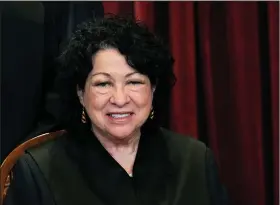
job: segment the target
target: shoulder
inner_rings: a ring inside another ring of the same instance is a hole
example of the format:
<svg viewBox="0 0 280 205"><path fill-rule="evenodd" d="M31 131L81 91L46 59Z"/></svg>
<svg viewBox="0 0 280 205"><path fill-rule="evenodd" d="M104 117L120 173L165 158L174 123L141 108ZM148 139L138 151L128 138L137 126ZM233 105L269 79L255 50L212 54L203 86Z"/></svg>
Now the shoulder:
<svg viewBox="0 0 280 205"><path fill-rule="evenodd" d="M24 204L36 205L47 204L52 204L52 198L50 194L49 188L41 169L40 165L48 166L52 160L54 156L55 151L59 144L63 144L65 140L66 134L64 134L57 138L48 140L40 144L27 149L23 155L18 159L15 165L12 170L12 180L9 188L7 194L4 205L17 204L21 204L21 202ZM26 190L23 193L22 190Z"/></svg>
<svg viewBox="0 0 280 205"><path fill-rule="evenodd" d="M163 139L164 139L168 152L169 159L175 167L180 168L185 167L191 167L195 170L199 170L201 171L205 170L205 166L207 158L207 151L208 149L206 145L202 142L192 137L183 135L163 128L161 128L160 134Z"/></svg>
<svg viewBox="0 0 280 205"><path fill-rule="evenodd" d="M186 136L172 131L164 128L160 128L160 133L166 142L167 145L169 149L179 152L183 152L185 154L184 155L188 152L201 152L205 153L207 149L207 146L202 142L190 136Z"/></svg>
<svg viewBox="0 0 280 205"><path fill-rule="evenodd" d="M65 139L65 134L62 134L62 135L56 138L48 139L36 145L29 146L24 150L24 154L23 154L17 159L15 164L12 170L13 175L15 175L15 180L16 182L16 178L20 178L22 180L24 179L31 183L35 179L36 173L40 173L40 172L37 159L43 158L39 161L43 161L46 163L52 159L47 159L48 156L52 155L53 151L57 145L64 141Z"/></svg>
<svg viewBox="0 0 280 205"><path fill-rule="evenodd" d="M6 197L4 201L4 205L24 204L35 205L44 205L46 201L51 205L51 199L49 195L48 187L36 163L31 156L27 153L26 153L20 157L15 165L12 170L12 178L11 183L7 191Z"/></svg>
<svg viewBox="0 0 280 205"><path fill-rule="evenodd" d="M49 170L49 169L55 159L56 160L60 156L62 151L64 154L64 149L67 143L68 139L68 133L64 133L60 136L42 143L37 146L30 148L26 150L26 154L28 154L36 164L39 169L42 170Z"/></svg>
<svg viewBox="0 0 280 205"><path fill-rule="evenodd" d="M41 155L45 153L52 154L53 154L54 150L57 150L58 147L64 146L66 142L68 137L68 133L67 132L63 132L65 133L60 134L54 138L49 139L45 140L37 145L35 146L30 147L24 151L27 153L33 156L34 155Z"/></svg>

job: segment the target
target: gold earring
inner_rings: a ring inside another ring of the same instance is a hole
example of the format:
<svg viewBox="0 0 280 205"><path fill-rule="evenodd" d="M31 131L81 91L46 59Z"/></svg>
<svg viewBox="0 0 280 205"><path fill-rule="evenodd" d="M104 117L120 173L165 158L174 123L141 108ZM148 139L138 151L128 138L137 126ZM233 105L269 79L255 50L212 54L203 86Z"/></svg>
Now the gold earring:
<svg viewBox="0 0 280 205"><path fill-rule="evenodd" d="M86 116L85 111L83 106L83 108L81 118L82 123L84 123L85 125L86 121Z"/></svg>
<svg viewBox="0 0 280 205"><path fill-rule="evenodd" d="M154 111L153 108L150 114L150 119L152 120L154 117Z"/></svg>

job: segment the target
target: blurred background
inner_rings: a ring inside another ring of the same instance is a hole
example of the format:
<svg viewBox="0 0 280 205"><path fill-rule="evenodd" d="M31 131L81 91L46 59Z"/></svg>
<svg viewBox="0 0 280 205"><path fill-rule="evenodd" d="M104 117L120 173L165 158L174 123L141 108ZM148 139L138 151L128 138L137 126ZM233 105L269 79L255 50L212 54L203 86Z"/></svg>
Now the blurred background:
<svg viewBox="0 0 280 205"><path fill-rule="evenodd" d="M162 93L170 100L161 104L161 112L155 113L162 121L164 126L182 134L189 135L204 142L213 150L220 169L220 177L227 189L232 205L277 205L279 201L279 39L279 1L245 2L131 2L127 1L117 2L73 2L37 2L0 2L1 16L1 162L18 145L25 140L41 133L60 129L57 120L59 116L59 97L55 92L53 85L55 76L56 59L65 41L78 24L93 16L101 16L105 13L132 15L137 19L144 21L152 31L159 35L169 45L175 59L174 71L178 81L170 92Z"/></svg>

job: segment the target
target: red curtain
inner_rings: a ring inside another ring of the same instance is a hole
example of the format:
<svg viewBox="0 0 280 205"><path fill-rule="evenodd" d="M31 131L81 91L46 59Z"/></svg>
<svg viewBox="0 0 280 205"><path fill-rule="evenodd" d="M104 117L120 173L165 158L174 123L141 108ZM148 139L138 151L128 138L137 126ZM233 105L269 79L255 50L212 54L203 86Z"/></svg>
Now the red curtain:
<svg viewBox="0 0 280 205"><path fill-rule="evenodd" d="M153 31L166 36L175 59L174 71L177 77L177 82L171 94L171 101L169 115L170 128L177 132L192 136L206 142L214 152L220 168L220 174L230 196L231 204L238 205L263 205L278 204L279 198L278 190L279 174L279 121L278 117L279 109L279 15L279 2L135 2L104 2L105 12L119 14L132 13L136 18L144 21ZM163 27L167 27L168 31L163 33Z"/></svg>

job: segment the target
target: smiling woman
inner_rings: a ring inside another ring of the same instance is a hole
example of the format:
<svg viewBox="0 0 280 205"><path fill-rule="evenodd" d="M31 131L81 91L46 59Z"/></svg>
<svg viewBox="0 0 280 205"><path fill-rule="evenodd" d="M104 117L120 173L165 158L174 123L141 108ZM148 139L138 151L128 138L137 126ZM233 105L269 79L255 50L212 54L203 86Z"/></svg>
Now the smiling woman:
<svg viewBox="0 0 280 205"><path fill-rule="evenodd" d="M157 121L154 103L160 100L157 95L157 91L161 89L161 85L173 86L175 79L172 70L174 60L166 46L140 22L136 22L132 19L115 16L110 16L100 19L93 19L80 25L78 29L72 36L67 47L60 57L61 69L57 84L64 103L62 120L66 133L61 137L29 150L18 162L13 172L14 176L5 204L23 204L27 201L29 205L53 204L62 205L92 204L105 205L158 205L162 204L173 205L191 204L196 205L217 205L226 204L226 196L218 177L215 162L210 150L202 143L190 137L180 135L161 128ZM33 193L26 195L22 194L21 186L25 187L26 192ZM17 183L20 178L22 183Z"/></svg>
<svg viewBox="0 0 280 205"><path fill-rule="evenodd" d="M127 64L125 57L116 49L105 49L97 52L92 61L92 66L93 68L87 79L83 90L79 88L78 93L81 105L85 108L92 124L92 130L98 138L109 137L111 142L122 140L132 140L131 138L139 138L141 133L140 129L141 127L147 119L152 109L152 86L148 77L138 72L133 68Z"/></svg>

